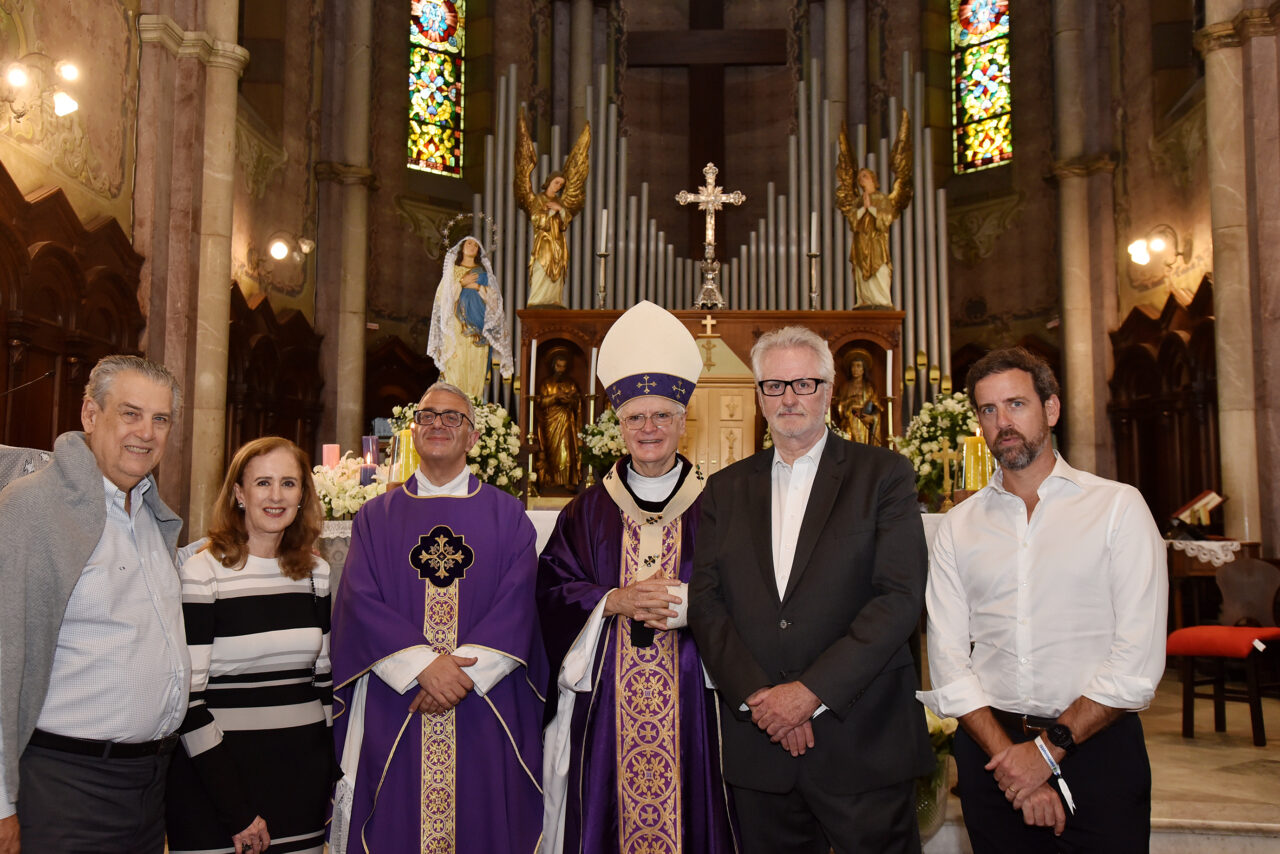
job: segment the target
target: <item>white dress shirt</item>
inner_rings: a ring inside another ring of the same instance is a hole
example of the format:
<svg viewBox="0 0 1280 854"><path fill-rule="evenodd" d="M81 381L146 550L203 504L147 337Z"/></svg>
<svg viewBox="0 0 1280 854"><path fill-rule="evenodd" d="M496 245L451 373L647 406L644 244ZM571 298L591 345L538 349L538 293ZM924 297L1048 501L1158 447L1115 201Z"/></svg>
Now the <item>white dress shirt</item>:
<svg viewBox="0 0 1280 854"><path fill-rule="evenodd" d="M437 658L437 653L424 645L403 650L373 665L372 671L397 692L403 694L417 685L417 676ZM453 655L478 658L476 663L461 668L472 681L477 694L483 696L503 678L519 666L518 661L495 650L463 644L453 651ZM442 496L465 497L468 493L470 470L465 464L458 476L442 486L433 485L419 468L415 473L417 494L421 496Z"/></svg>
<svg viewBox="0 0 1280 854"><path fill-rule="evenodd" d="M783 597L792 571L798 538L812 488L829 433L825 430L817 442L790 465L784 462L776 448L771 473L771 524L774 571L779 599ZM810 717L814 718L827 710L826 704L821 704ZM747 707L745 703L740 708L745 711Z"/></svg>
<svg viewBox="0 0 1280 854"><path fill-rule="evenodd" d="M1081 695L1109 707L1136 711L1148 707L1165 666L1167 592L1166 549L1143 498L1135 488L1074 469L1058 456L1054 468L1038 489L1039 500L1029 520L1024 501L1003 488L1003 472L997 472L989 485L946 514L934 539L926 598L928 609L928 654L933 691L917 693L918 698L941 716L960 716L985 706L1044 717L1056 717Z"/></svg>
<svg viewBox="0 0 1280 854"><path fill-rule="evenodd" d="M155 485L146 478L130 491L130 512L125 512L125 493L104 477L105 528L70 597L59 632L45 701L37 721L38 729L72 737L119 742L149 742L176 732L185 714L191 669L181 610L181 587L178 573L159 528L142 496ZM0 780L0 818L13 814L6 781ZM3 763L5 746L0 744L0 767Z"/></svg>
<svg viewBox="0 0 1280 854"><path fill-rule="evenodd" d="M779 597L783 597L791 572L798 539L808 501L828 435L825 430L817 442L790 465L784 462L776 447L771 472L771 523L774 573Z"/></svg>

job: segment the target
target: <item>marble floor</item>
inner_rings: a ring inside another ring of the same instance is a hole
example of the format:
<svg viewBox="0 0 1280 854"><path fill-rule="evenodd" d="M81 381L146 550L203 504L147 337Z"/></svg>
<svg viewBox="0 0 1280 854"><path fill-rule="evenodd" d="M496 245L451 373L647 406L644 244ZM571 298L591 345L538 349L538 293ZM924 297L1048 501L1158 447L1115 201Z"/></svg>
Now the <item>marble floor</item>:
<svg viewBox="0 0 1280 854"><path fill-rule="evenodd" d="M1181 688L1176 670L1170 669L1159 687L1154 703L1141 714L1153 773L1152 854L1191 854L1280 852L1280 699L1263 699L1267 746L1253 746L1247 704L1227 703L1227 732L1214 733L1211 700L1197 700L1195 739L1181 738ZM949 799L947 824L925 847L926 854L970 853L958 800L953 796Z"/></svg>

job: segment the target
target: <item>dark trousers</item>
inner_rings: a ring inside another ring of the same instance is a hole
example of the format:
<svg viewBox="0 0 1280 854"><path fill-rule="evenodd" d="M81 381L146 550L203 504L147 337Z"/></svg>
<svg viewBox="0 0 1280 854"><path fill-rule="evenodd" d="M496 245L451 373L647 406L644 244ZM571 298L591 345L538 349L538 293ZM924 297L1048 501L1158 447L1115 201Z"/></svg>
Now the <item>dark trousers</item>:
<svg viewBox="0 0 1280 854"><path fill-rule="evenodd" d="M1023 854L1088 852L1102 854L1140 854L1149 850L1151 793L1151 775L1141 724L1136 714L1127 714L1111 726L1093 736L1060 764L1076 805L1074 816L1067 810L1065 831L1056 838L1052 829L1025 825L1021 811L1014 811L992 776L984 767L990 758L962 729L957 732L954 749L958 772L958 788L967 830L975 854L1003 854L1008 851ZM1015 743L1030 741L1035 736L1005 728Z"/></svg>
<svg viewBox="0 0 1280 854"><path fill-rule="evenodd" d="M735 808L740 826L744 854L828 854L832 849L839 854L919 854L921 847L916 817L914 780L854 794L832 793L813 781L807 781L802 773L796 788L780 795L732 786Z"/></svg>
<svg viewBox="0 0 1280 854"><path fill-rule="evenodd" d="M171 753L139 758L101 759L28 745L20 760L20 788L17 805L23 851L44 854L161 854L164 850L164 791Z"/></svg>

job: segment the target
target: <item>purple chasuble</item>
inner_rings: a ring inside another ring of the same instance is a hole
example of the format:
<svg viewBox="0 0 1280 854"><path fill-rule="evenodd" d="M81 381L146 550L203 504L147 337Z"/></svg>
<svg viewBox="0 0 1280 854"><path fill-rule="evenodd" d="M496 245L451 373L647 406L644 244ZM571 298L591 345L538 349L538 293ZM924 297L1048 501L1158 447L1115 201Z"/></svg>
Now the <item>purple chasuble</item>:
<svg viewBox="0 0 1280 854"><path fill-rule="evenodd" d="M571 753L565 801L563 851L602 854L646 852L713 854L737 851L729 811L727 787L722 783L714 691L707 689L692 633L686 628L657 633L653 647L632 648L629 619L615 616L607 617L592 659L593 690L574 695L570 735ZM619 487L628 459L622 459L601 484L586 491L565 507L539 561L537 595L551 670L549 704L554 704L556 672L600 600L611 590L636 580L639 531L659 517L643 510ZM692 573L694 538L701 500L696 497L678 518L664 520L658 559L649 566L660 575L688 582ZM687 488L701 487L693 472L667 505L671 509Z"/></svg>
<svg viewBox="0 0 1280 854"><path fill-rule="evenodd" d="M349 853L457 852L463 854L534 852L541 834L542 796L537 780L541 766L542 688L547 682L533 593L536 570L535 532L518 500L471 477L467 497L417 496L415 480L369 501L356 516L350 549L335 600L332 637L335 696L334 738L341 755L348 723L346 715L357 679L368 673L365 723L350 829ZM522 663L481 697L473 689L453 710L437 715L408 713L418 687L399 695L369 668L401 650L423 646L446 653L463 644L487 647Z"/></svg>

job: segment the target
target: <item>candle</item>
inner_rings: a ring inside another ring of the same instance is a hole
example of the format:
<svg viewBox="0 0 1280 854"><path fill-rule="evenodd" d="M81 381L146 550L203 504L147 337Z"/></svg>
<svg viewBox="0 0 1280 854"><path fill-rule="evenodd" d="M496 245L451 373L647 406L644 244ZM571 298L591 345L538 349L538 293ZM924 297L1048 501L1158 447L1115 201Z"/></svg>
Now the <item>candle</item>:
<svg viewBox="0 0 1280 854"><path fill-rule="evenodd" d="M972 492L982 488L985 484L985 463L982 452L983 442L982 438L978 436L967 436L963 438L964 448L963 458L964 470L964 488Z"/></svg>
<svg viewBox="0 0 1280 854"><path fill-rule="evenodd" d="M530 361L526 391L531 397L534 393L535 385L534 381L536 373L537 351L538 343L536 338L532 340L530 350Z"/></svg>
<svg viewBox="0 0 1280 854"><path fill-rule="evenodd" d="M327 468L335 467L338 464L340 456L340 446L337 444L324 444L322 448L322 465Z"/></svg>
<svg viewBox="0 0 1280 854"><path fill-rule="evenodd" d="M596 375L598 351L598 347L593 347L591 351L588 388L588 394L595 394L596 384Z"/></svg>
<svg viewBox="0 0 1280 854"><path fill-rule="evenodd" d="M364 463L360 467L360 486L366 486L374 482L376 475L376 465Z"/></svg>
<svg viewBox="0 0 1280 854"><path fill-rule="evenodd" d="M391 480L402 483L412 477L419 464L419 457L413 445L411 430L405 429L399 432L397 444L397 454Z"/></svg>
<svg viewBox="0 0 1280 854"><path fill-rule="evenodd" d="M895 396L895 389L893 369L893 360L894 352L891 348L886 351L886 395L891 397Z"/></svg>
<svg viewBox="0 0 1280 854"><path fill-rule="evenodd" d="M374 465L378 462L378 437L373 435L367 435L362 437L363 460L365 464Z"/></svg>
<svg viewBox="0 0 1280 854"><path fill-rule="evenodd" d="M604 207L601 211L600 224L599 253L603 254L607 252L608 218L608 209Z"/></svg>
<svg viewBox="0 0 1280 854"><path fill-rule="evenodd" d="M818 215L817 211L811 212L810 231L810 254L818 254L818 242L819 234Z"/></svg>

